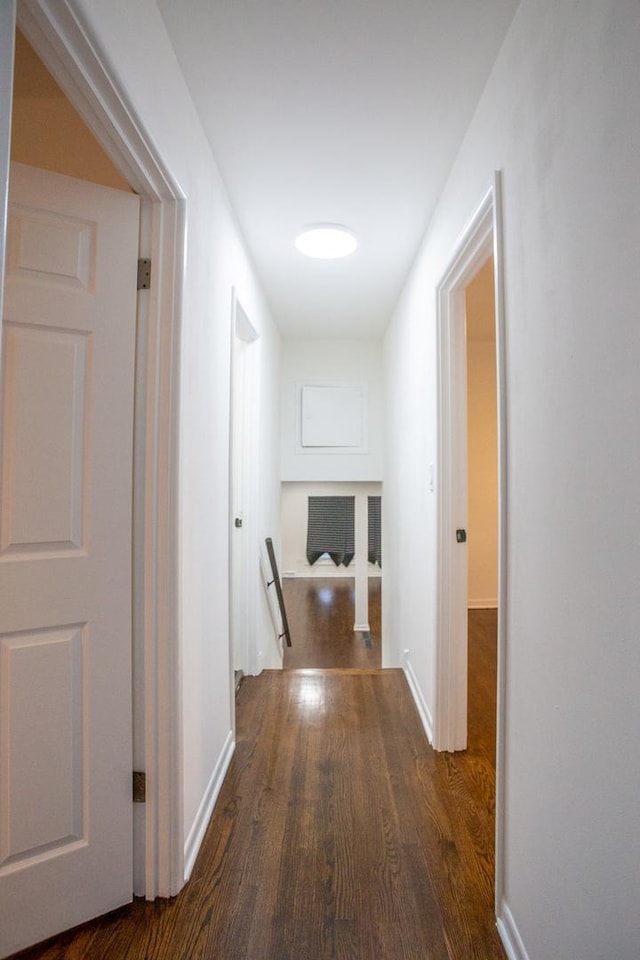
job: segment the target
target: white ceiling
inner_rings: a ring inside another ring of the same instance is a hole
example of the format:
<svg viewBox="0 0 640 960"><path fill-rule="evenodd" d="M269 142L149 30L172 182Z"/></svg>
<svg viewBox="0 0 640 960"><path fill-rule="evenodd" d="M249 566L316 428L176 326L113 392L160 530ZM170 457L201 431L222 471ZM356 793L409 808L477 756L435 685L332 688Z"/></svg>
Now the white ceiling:
<svg viewBox="0 0 640 960"><path fill-rule="evenodd" d="M285 336L342 337L380 337L386 327L439 195L519 0L157 0L274 316ZM302 228L316 222L342 223L354 231L361 242L355 255L340 261L307 260L294 250L293 239Z"/></svg>

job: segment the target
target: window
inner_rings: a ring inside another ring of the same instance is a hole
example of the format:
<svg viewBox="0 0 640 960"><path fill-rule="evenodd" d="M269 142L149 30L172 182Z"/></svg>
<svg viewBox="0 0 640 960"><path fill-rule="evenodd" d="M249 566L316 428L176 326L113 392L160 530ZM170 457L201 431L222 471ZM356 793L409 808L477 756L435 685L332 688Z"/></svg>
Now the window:
<svg viewBox="0 0 640 960"><path fill-rule="evenodd" d="M312 565L324 554L328 554L336 565L348 566L354 557L354 540L355 498L351 496L336 496L334 497L308 497L308 508L307 561Z"/></svg>
<svg viewBox="0 0 640 960"><path fill-rule="evenodd" d="M370 496L368 499L368 559L370 563L375 564L381 567L381 496Z"/></svg>

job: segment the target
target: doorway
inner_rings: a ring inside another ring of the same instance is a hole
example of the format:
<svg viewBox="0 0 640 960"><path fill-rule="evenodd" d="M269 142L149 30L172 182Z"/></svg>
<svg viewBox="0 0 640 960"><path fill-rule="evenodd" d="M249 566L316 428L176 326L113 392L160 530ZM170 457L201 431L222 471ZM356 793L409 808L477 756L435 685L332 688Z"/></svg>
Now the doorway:
<svg viewBox="0 0 640 960"><path fill-rule="evenodd" d="M503 776L505 728L504 699L506 667L507 507L506 391L501 186L500 174L496 172L492 185L483 198L456 246L449 266L438 287L438 446L439 478L437 494L438 535L437 540L437 602L436 619L434 745L436 749L449 751L464 750L467 744L468 590L468 445L467 412L466 288L492 256L494 267L496 352L498 485L497 669L496 748L496 904L501 901L503 877Z"/></svg>
<svg viewBox="0 0 640 960"><path fill-rule="evenodd" d="M335 669L356 668L379 669L381 665L381 607L382 551L381 536L382 482L331 481L313 482L289 481L282 483L281 514L283 587L293 646L284 650L283 665L285 669Z"/></svg>
<svg viewBox="0 0 640 960"><path fill-rule="evenodd" d="M126 101L76 21L66 0L23 0L17 4L17 20L22 31L77 111L90 122L91 130L124 181L140 195L142 210L141 253L163 263L164 269L152 277L146 307L140 311L136 352L136 408L134 466L134 522L133 545L135 580L134 655L140 667L135 683L140 715L134 729L147 779L147 803L140 809L135 847L140 868L135 892L149 897L174 895L184 883L182 839L178 698L180 670L175 639L177 632L177 365L179 326L176 305L183 259L184 223L181 195L140 129L132 125ZM9 23L3 22L3 39L13 46L16 5L4 4ZM9 130L9 114L3 98L1 122L3 134Z"/></svg>
<svg viewBox="0 0 640 960"><path fill-rule="evenodd" d="M467 532L468 572L468 660L467 749L477 751L482 747L485 754L491 758L495 751L496 659L498 588L498 467L495 311L494 263L492 255L470 281L465 290L466 335L468 488Z"/></svg>
<svg viewBox="0 0 640 960"><path fill-rule="evenodd" d="M2 933L2 951L10 951L131 901L134 888L131 797L125 787L132 771L132 513L134 389L140 202L121 179L21 33L16 34L6 269L4 283L1 440L3 489L0 585L3 594L0 643L3 679L0 710L3 739L0 791L5 812L0 847L0 888L7 920ZM68 166L82 158L96 181L69 175ZM40 137L42 105L53 123L48 138ZM38 903L37 922L25 904ZM46 893L54 884L60 895L52 900Z"/></svg>

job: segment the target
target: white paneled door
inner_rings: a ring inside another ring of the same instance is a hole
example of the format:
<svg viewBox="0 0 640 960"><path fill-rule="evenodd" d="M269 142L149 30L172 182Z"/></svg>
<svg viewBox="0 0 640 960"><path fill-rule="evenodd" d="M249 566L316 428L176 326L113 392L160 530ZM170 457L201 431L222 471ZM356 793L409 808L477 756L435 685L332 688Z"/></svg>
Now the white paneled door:
<svg viewBox="0 0 640 960"><path fill-rule="evenodd" d="M131 538L133 394L139 201L134 195L15 164L11 171L2 358L0 548L0 957L119 906L132 898L131 717Z"/></svg>

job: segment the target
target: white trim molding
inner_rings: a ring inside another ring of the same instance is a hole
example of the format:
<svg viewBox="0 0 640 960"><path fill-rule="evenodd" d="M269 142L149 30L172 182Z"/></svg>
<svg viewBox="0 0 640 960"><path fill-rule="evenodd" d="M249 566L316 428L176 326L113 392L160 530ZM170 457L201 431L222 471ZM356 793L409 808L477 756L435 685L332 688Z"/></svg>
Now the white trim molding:
<svg viewBox="0 0 640 960"><path fill-rule="evenodd" d="M433 722L432 717L409 658L409 654L406 650L403 655L403 670L424 729L429 742L433 744Z"/></svg>
<svg viewBox="0 0 640 960"><path fill-rule="evenodd" d="M134 684L134 739L142 740L141 755L147 783L147 798L143 818L136 818L135 850L144 860L138 893L149 899L177 894L184 881L182 809L181 686L178 573L179 567L178 506L179 374L182 285L186 236L185 198L130 103L110 71L109 62L71 0L18 0L18 25L128 183L140 194L148 228L141 242L146 243L154 261L143 335L139 337L136 373L136 435L134 455L134 632L135 661L142 666Z"/></svg>
<svg viewBox="0 0 640 960"><path fill-rule="evenodd" d="M217 761L188 835L184 849L184 883L189 880L224 780L235 749L234 733L230 730L220 755Z"/></svg>
<svg viewBox="0 0 640 960"><path fill-rule="evenodd" d="M529 960L529 956L526 950L510 909L503 899L497 921L497 925L498 931L509 960Z"/></svg>
<svg viewBox="0 0 640 960"><path fill-rule="evenodd" d="M508 638L507 631L508 599L508 447L507 344L505 294L505 274L502 175L499 170L494 174L493 199L493 241L496 337L498 458L498 622L497 627L496 790L495 855L495 902L497 914L504 895L505 799L506 789L506 736L507 726L506 701Z"/></svg>

